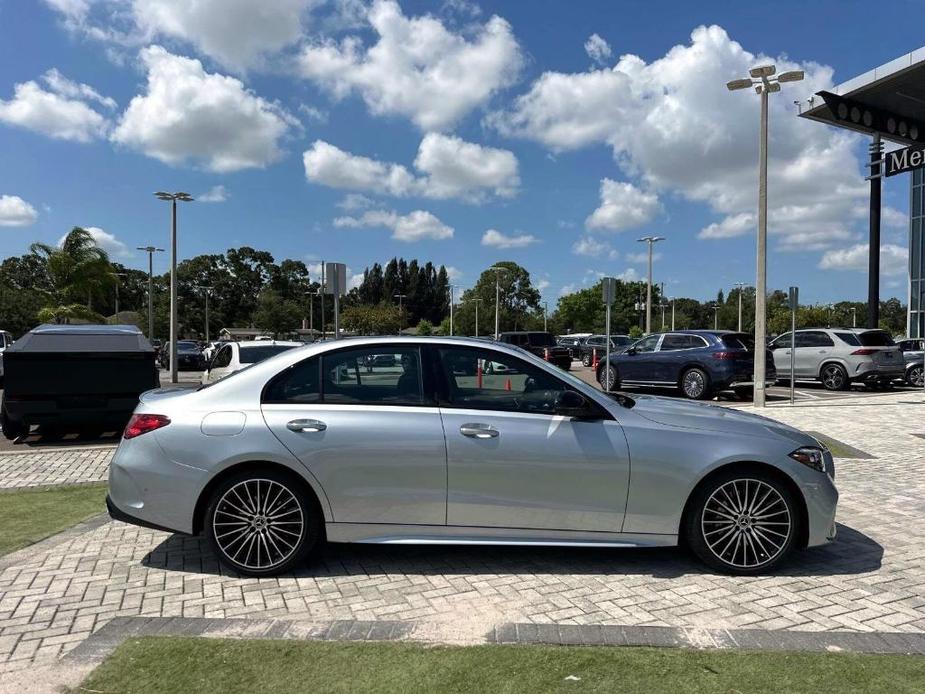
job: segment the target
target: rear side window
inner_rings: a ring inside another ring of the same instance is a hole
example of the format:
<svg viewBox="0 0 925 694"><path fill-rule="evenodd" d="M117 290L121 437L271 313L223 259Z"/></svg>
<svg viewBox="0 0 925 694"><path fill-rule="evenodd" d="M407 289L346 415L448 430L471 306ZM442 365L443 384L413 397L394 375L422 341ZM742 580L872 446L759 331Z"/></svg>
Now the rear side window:
<svg viewBox="0 0 925 694"><path fill-rule="evenodd" d="M257 363L277 354L292 349L292 346L276 345L263 345L251 347L240 348L240 362L246 364Z"/></svg>
<svg viewBox="0 0 925 694"><path fill-rule="evenodd" d="M669 334L664 337L661 347L661 351L671 351L689 348L691 346L687 335L673 335Z"/></svg>
<svg viewBox="0 0 925 694"><path fill-rule="evenodd" d="M419 350L411 347L389 347L346 350L322 356L322 390L324 403L399 405L419 405L423 403L422 375Z"/></svg>
<svg viewBox="0 0 925 694"><path fill-rule="evenodd" d="M290 403L301 404L316 403L320 401L320 359L316 357L298 363L290 367L275 377L264 391L263 402L268 403Z"/></svg>
<svg viewBox="0 0 925 694"><path fill-rule="evenodd" d="M874 330L865 332L859 334L859 339L862 346L877 347L894 346L895 344L892 338L887 332L879 330Z"/></svg>
<svg viewBox="0 0 925 694"><path fill-rule="evenodd" d="M853 333L843 332L836 332L835 335L842 341L849 345L854 346L860 346L861 343L857 335Z"/></svg>
<svg viewBox="0 0 925 694"><path fill-rule="evenodd" d="M742 349L750 352L754 351L754 340L753 336L743 333L739 333L735 334L728 334L721 336L721 342L726 346L733 349Z"/></svg>

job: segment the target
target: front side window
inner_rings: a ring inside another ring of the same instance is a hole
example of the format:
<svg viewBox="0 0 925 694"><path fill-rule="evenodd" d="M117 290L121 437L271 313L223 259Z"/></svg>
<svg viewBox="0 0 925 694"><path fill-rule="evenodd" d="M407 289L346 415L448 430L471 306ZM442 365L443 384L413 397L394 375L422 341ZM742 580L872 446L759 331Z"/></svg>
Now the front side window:
<svg viewBox="0 0 925 694"><path fill-rule="evenodd" d="M212 363L212 368L223 368L229 366L232 358L232 349L231 345L226 345L219 350Z"/></svg>
<svg viewBox="0 0 925 694"><path fill-rule="evenodd" d="M634 346L636 353L645 353L654 352L659 343L660 335L651 335L638 341Z"/></svg>
<svg viewBox="0 0 925 694"><path fill-rule="evenodd" d="M780 336L774 340L771 344L772 347L776 349L785 348L790 348L792 344L792 333L785 333Z"/></svg>
<svg viewBox="0 0 925 694"><path fill-rule="evenodd" d="M322 390L324 403L403 405L419 405L424 402L420 356L419 350L411 347L388 347L351 349L322 355Z"/></svg>
<svg viewBox="0 0 925 694"><path fill-rule="evenodd" d="M556 401L560 393L569 389L563 382L542 369L511 355L474 348L439 348L438 354L448 392L446 396L451 407L545 414L554 414Z"/></svg>

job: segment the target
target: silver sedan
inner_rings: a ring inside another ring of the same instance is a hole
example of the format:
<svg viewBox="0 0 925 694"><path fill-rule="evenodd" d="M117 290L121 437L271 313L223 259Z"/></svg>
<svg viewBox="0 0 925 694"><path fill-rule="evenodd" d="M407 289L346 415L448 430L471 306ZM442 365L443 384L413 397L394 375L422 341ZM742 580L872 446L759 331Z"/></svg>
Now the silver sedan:
<svg viewBox="0 0 925 694"><path fill-rule="evenodd" d="M114 519L190 535L204 532L221 562L243 574L262 576L293 570L323 541L404 544L470 544L626 547L687 545L711 568L738 575L770 571L797 549L834 540L837 494L831 453L811 436L763 417L701 403L602 392L523 350L473 338L365 338L321 343L291 350L195 391L159 390L144 393L110 466L108 507Z"/></svg>

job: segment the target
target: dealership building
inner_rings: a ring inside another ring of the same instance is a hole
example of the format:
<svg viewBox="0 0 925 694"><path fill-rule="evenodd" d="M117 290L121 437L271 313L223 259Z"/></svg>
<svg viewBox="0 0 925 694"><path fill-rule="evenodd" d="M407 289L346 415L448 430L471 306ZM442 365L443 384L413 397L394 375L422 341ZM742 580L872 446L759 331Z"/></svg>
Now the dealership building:
<svg viewBox="0 0 925 694"><path fill-rule="evenodd" d="M799 116L863 133L871 137L869 169L870 194L868 318L867 326L876 327L879 317L879 265L881 189L882 178L904 174L910 181L909 224L909 256L907 334L911 337L925 336L925 245L922 238L925 216L925 52L923 47L841 84L828 91L819 92L802 104Z"/></svg>

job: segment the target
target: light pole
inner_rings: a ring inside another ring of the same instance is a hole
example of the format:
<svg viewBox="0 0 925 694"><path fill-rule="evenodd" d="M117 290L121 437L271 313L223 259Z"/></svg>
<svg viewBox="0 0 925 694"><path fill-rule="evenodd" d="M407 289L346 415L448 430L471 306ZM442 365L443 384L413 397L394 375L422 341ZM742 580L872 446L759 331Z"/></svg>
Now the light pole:
<svg viewBox="0 0 925 694"><path fill-rule="evenodd" d="M400 336L403 329L403 299L408 295L404 294L398 293L393 295L393 297L398 299L399 301L400 322L399 333Z"/></svg>
<svg viewBox="0 0 925 694"><path fill-rule="evenodd" d="M543 304L544 308L544 332L548 332L548 302L544 300Z"/></svg>
<svg viewBox="0 0 925 694"><path fill-rule="evenodd" d="M652 299L653 249L654 244L659 241L665 240L665 237L653 236L642 237L636 240L640 242L646 242L648 245L648 273L646 303L646 317L645 330L646 334L651 334L651 303Z"/></svg>
<svg viewBox="0 0 925 694"><path fill-rule="evenodd" d="M671 298L671 330L674 331L675 329L675 298Z"/></svg>
<svg viewBox="0 0 925 694"><path fill-rule="evenodd" d="M153 259L154 252L164 252L164 249L149 245L145 247L138 247L135 249L144 251L148 253L149 260L148 285L148 340L153 339Z"/></svg>
<svg viewBox="0 0 925 694"><path fill-rule="evenodd" d="M661 310L661 329L663 333L666 327L666 309L668 305L664 298L663 298L660 304Z"/></svg>
<svg viewBox="0 0 925 694"><path fill-rule="evenodd" d="M115 320L118 321L118 315L120 311L119 300L120 278L127 276L127 273L121 272L110 272L109 274L115 278Z"/></svg>
<svg viewBox="0 0 925 694"><path fill-rule="evenodd" d="M450 296L450 336L454 336L454 310L455 298L454 291L459 285L448 284Z"/></svg>
<svg viewBox="0 0 925 694"><path fill-rule="evenodd" d="M500 291L500 277L502 273L507 272L507 268L495 265L489 268L490 271L494 271L496 274L495 310L495 328L494 337L498 341L500 332L499 327L500 326L499 319Z"/></svg>
<svg viewBox="0 0 925 694"><path fill-rule="evenodd" d="M717 304L712 305L712 309L714 313L714 331L718 330L718 312L720 308Z"/></svg>
<svg viewBox="0 0 925 694"><path fill-rule="evenodd" d="M209 307L210 291L215 287L202 285L197 285L196 288L205 291L205 340L208 344L210 340L209 313Z"/></svg>
<svg viewBox="0 0 925 694"><path fill-rule="evenodd" d="M743 307L742 296L745 284L746 283L740 282L736 282L735 285L738 289L738 332L742 332L743 328Z"/></svg>
<svg viewBox="0 0 925 694"><path fill-rule="evenodd" d="M749 71L750 77L729 81L726 86L730 91L753 88L760 97L759 174L757 252L755 319L755 341L756 349L760 350L766 345L767 255L767 187L768 153L767 149L768 129L768 93L779 92L781 83L800 81L804 78L804 72L799 70L785 72L776 77L776 67L772 65L754 67ZM765 359L756 359L754 370L754 406L765 407Z"/></svg>
<svg viewBox="0 0 925 694"><path fill-rule="evenodd" d="M479 333L479 324L478 319L479 303L483 300L480 298L472 298L468 300L475 303L475 337L478 337Z"/></svg>
<svg viewBox="0 0 925 694"><path fill-rule="evenodd" d="M177 201L188 202L194 200L188 193L182 192L170 193L159 191L154 194L159 200L171 202L171 242L170 261L171 265L170 274L169 358L170 362L170 382L174 384L178 382L177 372L178 368L177 359L177 340L178 336L177 309Z"/></svg>
<svg viewBox="0 0 925 694"><path fill-rule="evenodd" d="M852 327L854 328L858 327L856 325L856 307L851 307L852 317Z"/></svg>

